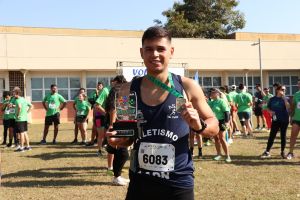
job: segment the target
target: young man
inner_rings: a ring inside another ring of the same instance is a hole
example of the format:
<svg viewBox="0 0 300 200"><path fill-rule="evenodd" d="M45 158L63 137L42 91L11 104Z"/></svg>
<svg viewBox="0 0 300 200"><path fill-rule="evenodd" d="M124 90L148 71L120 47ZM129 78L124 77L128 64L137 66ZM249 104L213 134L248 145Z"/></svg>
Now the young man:
<svg viewBox="0 0 300 200"><path fill-rule="evenodd" d="M196 82L188 78L178 76L168 72L168 64L174 53L174 48L171 43L171 36L166 30L160 27L150 27L145 32L142 39L142 45L140 52L147 69L147 76L139 78L128 84L124 84L121 89L124 93L128 95L130 90L136 92L137 96L137 101L140 118L144 122L139 132L139 136L134 138L109 138L109 144L116 146L126 146L131 145L134 141L134 146L132 152L131 165L129 173L130 180L126 200L145 199L151 199L194 200L194 183L192 158L189 149L188 140L190 128L196 133L211 137L217 134L219 130L218 126L218 122L210 108L206 102L205 97L201 88ZM188 97L186 102L176 111L176 99L175 95L179 97ZM115 130L106 133L109 136L116 134Z"/></svg>
<svg viewBox="0 0 300 200"><path fill-rule="evenodd" d="M20 96L21 92L20 88L19 87L15 87L13 91L13 94L15 98L15 124L15 129L20 138L20 146L15 150L18 152L23 152L26 150L31 150L31 148L29 142L29 138L27 132L28 129L27 124L28 117L27 116L32 107L32 105L28 102L24 98ZM26 142L26 147L24 147L24 145Z"/></svg>
<svg viewBox="0 0 300 200"><path fill-rule="evenodd" d="M230 123L231 125L230 126L232 127L233 135L239 135L241 134L239 130L238 125L236 119L237 121L237 110L236 103L236 99L235 99L238 93L236 91L236 85L232 85L231 87L231 91L229 92L229 96L230 96L232 100L231 104L231 108L230 112L231 116Z"/></svg>
<svg viewBox="0 0 300 200"><path fill-rule="evenodd" d="M51 88L51 93L50 93L44 97L43 102L44 109L46 110L45 124L44 126L43 139L41 140L41 144L46 144L46 139L48 132L49 128L53 123L54 125L54 135L53 142L51 143L55 144L56 142L56 138L58 134L58 126L60 123L60 111L63 110L66 105L66 100L61 95L57 93L57 85L52 83Z"/></svg>

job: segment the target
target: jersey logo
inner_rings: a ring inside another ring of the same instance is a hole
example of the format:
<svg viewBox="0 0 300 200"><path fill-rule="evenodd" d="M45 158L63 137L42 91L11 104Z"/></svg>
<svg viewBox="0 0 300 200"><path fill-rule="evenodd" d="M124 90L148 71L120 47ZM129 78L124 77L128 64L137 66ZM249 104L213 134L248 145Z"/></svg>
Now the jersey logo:
<svg viewBox="0 0 300 200"><path fill-rule="evenodd" d="M176 105L175 104L171 104L171 106L168 106L168 108L170 112L171 113L167 115L167 118L172 119L178 119L178 116L176 112Z"/></svg>

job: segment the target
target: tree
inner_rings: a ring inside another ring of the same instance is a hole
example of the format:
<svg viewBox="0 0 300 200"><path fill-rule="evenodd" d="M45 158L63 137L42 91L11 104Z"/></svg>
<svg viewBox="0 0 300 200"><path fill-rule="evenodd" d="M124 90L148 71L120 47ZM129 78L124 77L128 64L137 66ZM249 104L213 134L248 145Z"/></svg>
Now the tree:
<svg viewBox="0 0 300 200"><path fill-rule="evenodd" d="M244 14L236 10L234 10L237 6L239 2L235 0L184 0L182 3L178 2L174 3L172 8L161 13L167 18L167 22L163 25L161 21L157 20L154 20L157 25L160 25L171 31L174 37L192 37L196 38L200 37L205 38L226 38L227 35L239 29L242 29L245 25Z"/></svg>

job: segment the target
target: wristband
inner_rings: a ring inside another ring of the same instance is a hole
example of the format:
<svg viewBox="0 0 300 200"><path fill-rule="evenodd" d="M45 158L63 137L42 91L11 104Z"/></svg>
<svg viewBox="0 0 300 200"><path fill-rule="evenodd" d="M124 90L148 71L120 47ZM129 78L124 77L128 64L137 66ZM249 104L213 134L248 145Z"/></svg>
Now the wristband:
<svg viewBox="0 0 300 200"><path fill-rule="evenodd" d="M201 128L200 130L196 130L192 128L192 131L198 134L201 134L207 127L207 125L204 120L200 118Z"/></svg>

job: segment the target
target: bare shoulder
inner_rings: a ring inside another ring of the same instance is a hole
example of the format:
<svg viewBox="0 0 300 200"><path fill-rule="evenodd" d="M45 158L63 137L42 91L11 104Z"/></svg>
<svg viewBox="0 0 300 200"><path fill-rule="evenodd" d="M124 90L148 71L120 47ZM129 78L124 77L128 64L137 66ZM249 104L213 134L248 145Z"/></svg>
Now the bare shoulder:
<svg viewBox="0 0 300 200"><path fill-rule="evenodd" d="M204 98L204 94L201 87L200 86L196 81L186 77L182 77L181 76L184 89L188 96L190 100L197 99L199 99Z"/></svg>

